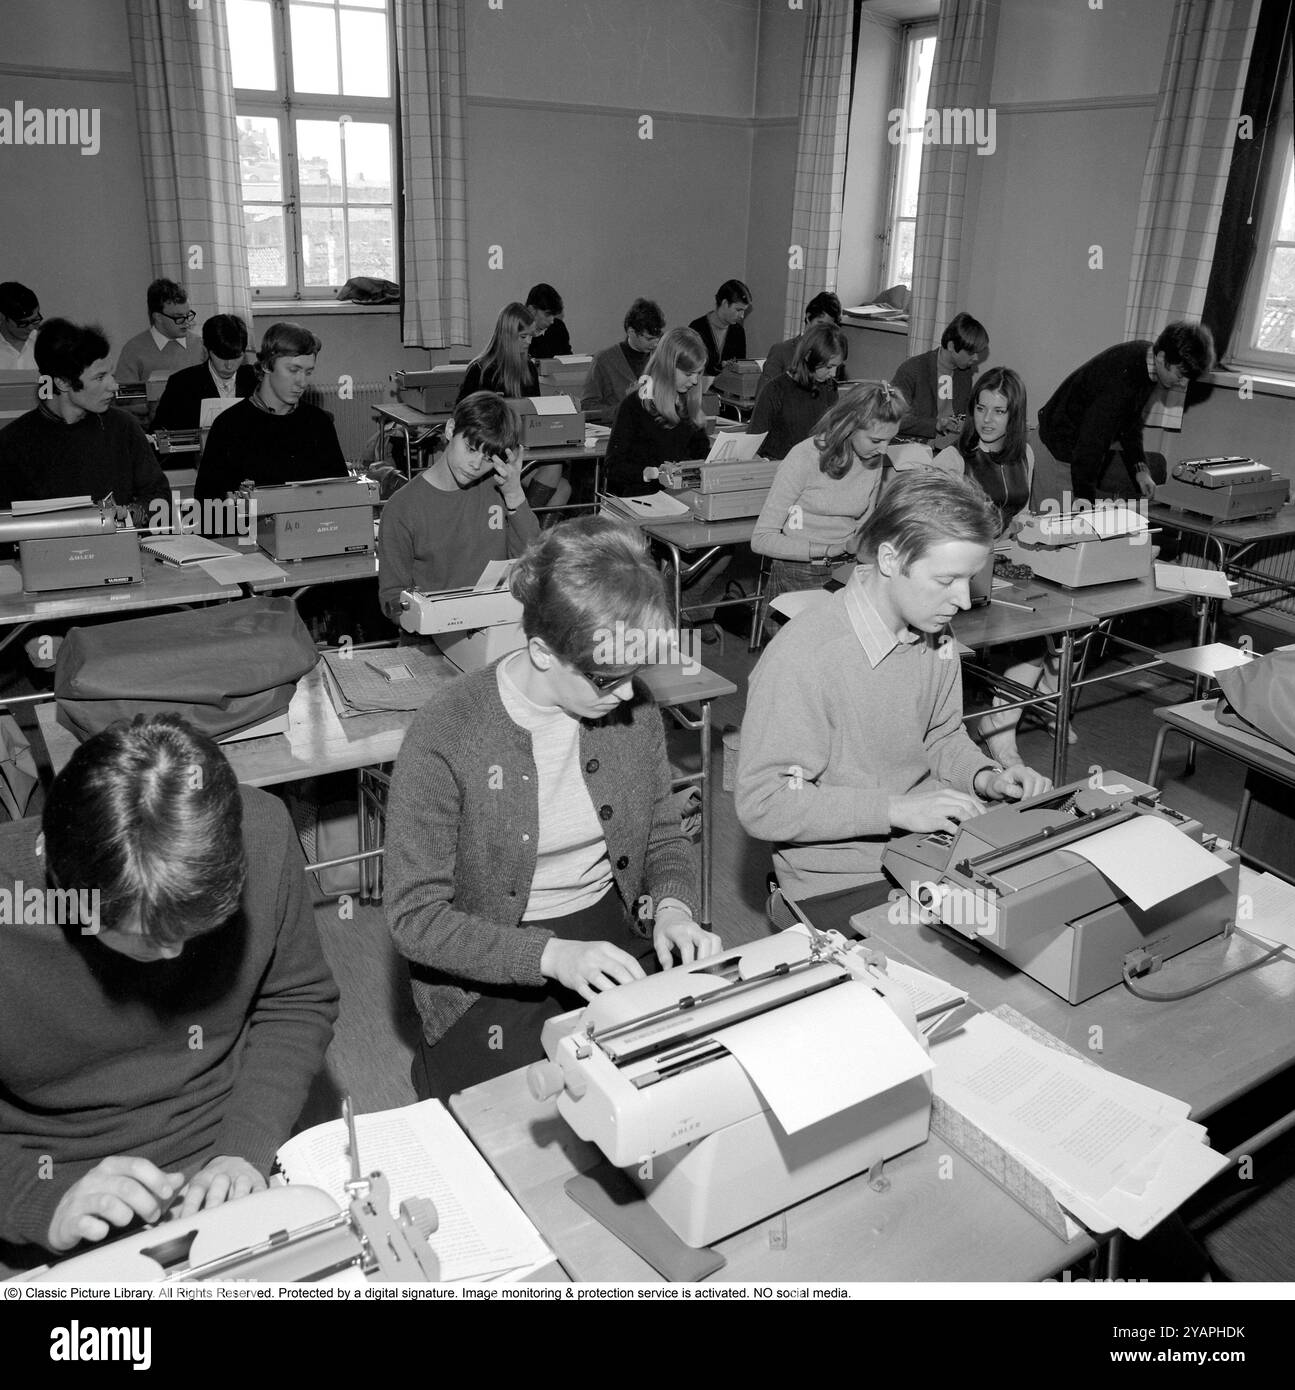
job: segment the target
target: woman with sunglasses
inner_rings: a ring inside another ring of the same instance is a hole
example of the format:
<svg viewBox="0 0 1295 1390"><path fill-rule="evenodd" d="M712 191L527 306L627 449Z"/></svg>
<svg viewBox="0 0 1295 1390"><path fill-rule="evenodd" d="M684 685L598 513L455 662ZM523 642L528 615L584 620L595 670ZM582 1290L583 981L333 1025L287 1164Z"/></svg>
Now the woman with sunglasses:
<svg viewBox="0 0 1295 1390"><path fill-rule="evenodd" d="M542 1022L606 990L641 978L647 971L716 954L720 940L693 920L697 894L691 854L671 792L660 712L634 678L645 661L667 659L672 631L661 581L636 531L593 515L564 523L542 534L515 564L509 583L521 606L525 645L493 665L455 681L417 714L396 763L388 808L386 914L396 944L407 960L423 1030L410 1073L420 1098L441 1097L539 1059Z"/></svg>

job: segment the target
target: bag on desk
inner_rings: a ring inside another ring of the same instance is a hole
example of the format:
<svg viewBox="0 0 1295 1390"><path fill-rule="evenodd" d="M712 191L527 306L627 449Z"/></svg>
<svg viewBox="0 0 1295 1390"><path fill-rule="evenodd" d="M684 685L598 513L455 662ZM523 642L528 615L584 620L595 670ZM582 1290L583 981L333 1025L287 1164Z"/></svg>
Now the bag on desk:
<svg viewBox="0 0 1295 1390"><path fill-rule="evenodd" d="M257 597L205 608L71 629L60 650L54 675L59 722L83 741L113 723L139 715L174 711L212 738L242 730L287 710L298 680L316 666L316 649L290 598Z"/></svg>
<svg viewBox="0 0 1295 1390"><path fill-rule="evenodd" d="M1291 752L1295 752L1295 651L1276 651L1264 657L1218 673L1215 678L1226 698L1215 713L1219 723L1267 738Z"/></svg>

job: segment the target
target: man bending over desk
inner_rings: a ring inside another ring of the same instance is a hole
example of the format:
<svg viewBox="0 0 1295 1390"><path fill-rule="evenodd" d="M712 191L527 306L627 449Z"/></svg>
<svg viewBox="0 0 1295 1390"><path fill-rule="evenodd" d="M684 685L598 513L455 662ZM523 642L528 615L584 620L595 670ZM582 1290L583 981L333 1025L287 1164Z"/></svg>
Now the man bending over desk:
<svg viewBox="0 0 1295 1390"><path fill-rule="evenodd" d="M735 799L740 822L751 835L774 843L774 862L781 889L798 900L879 881L885 843L894 831L948 831L982 811L986 800L1020 799L1049 789L1049 780L1024 765L1004 769L978 747L964 731L961 671L956 645L943 631L958 611L970 607L969 581L984 566L999 525L997 510L974 483L933 470L897 474L862 527L858 546L859 566L841 591L817 599L775 637L750 678Z"/></svg>
<svg viewBox="0 0 1295 1390"><path fill-rule="evenodd" d="M240 786L219 748L173 714L106 729L81 746L54 782L42 818L0 826L0 907L8 899L0 982L0 1242L63 1252L170 1209L185 1216L263 1188L277 1148L288 1137L331 1037L339 995L325 964L305 887L301 852L284 807L264 792Z"/></svg>

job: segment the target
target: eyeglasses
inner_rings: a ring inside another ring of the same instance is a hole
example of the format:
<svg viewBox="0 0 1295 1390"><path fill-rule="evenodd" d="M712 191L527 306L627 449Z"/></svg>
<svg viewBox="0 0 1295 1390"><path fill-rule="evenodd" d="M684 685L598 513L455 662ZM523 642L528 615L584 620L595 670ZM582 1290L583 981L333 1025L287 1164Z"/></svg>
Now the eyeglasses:
<svg viewBox="0 0 1295 1390"><path fill-rule="evenodd" d="M632 671L616 674L598 673L583 671L579 673L601 694L617 688L632 680L642 667L637 667Z"/></svg>
<svg viewBox="0 0 1295 1390"><path fill-rule="evenodd" d="M191 310L182 315L177 315L171 314L161 311L164 317L177 324L187 324L193 322L196 318L196 311Z"/></svg>
<svg viewBox="0 0 1295 1390"><path fill-rule="evenodd" d="M18 328L28 329L35 328L43 322L43 315L38 311L27 316L13 321Z"/></svg>

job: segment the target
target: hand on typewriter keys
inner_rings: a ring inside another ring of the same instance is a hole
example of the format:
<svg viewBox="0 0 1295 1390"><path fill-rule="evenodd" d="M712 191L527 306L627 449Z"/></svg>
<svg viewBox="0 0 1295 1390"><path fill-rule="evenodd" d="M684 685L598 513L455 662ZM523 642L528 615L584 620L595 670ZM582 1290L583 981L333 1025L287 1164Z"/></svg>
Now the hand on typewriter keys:
<svg viewBox="0 0 1295 1390"><path fill-rule="evenodd" d="M55 1210L48 1232L48 1244L53 1251L67 1251L83 1241L100 1241L110 1234L112 1227L125 1227L140 1217L148 1223L158 1220L175 1194L181 1190L185 1180L182 1173L165 1173L146 1159L136 1156L111 1156L102 1160L64 1193Z"/></svg>
<svg viewBox="0 0 1295 1390"><path fill-rule="evenodd" d="M1050 779L1024 764L1017 764L995 772L992 777L987 778L984 793L987 799L1004 800L1017 800L1043 794L1051 789L1052 783Z"/></svg>
<svg viewBox="0 0 1295 1390"><path fill-rule="evenodd" d="M178 1214L181 1218L190 1217L205 1207L209 1209L248 1195L252 1192L266 1189L267 1182L260 1172L243 1158L224 1156L212 1159L190 1179L183 1191L183 1203Z"/></svg>
<svg viewBox="0 0 1295 1390"><path fill-rule="evenodd" d="M545 945L540 962L541 973L588 1000L603 990L644 978L644 971L636 960L626 952L606 941L565 940L553 936Z"/></svg>
<svg viewBox="0 0 1295 1390"><path fill-rule="evenodd" d="M982 813L984 807L974 796L946 787L938 787L890 798L890 821L892 829L926 832L938 831L955 832L959 823Z"/></svg>
<svg viewBox="0 0 1295 1390"><path fill-rule="evenodd" d="M718 935L708 931L690 919L680 919L663 923L658 920L653 938L657 956L663 969L669 969L674 965L673 955L677 950L680 964L687 964L718 954L721 949L721 942Z"/></svg>

